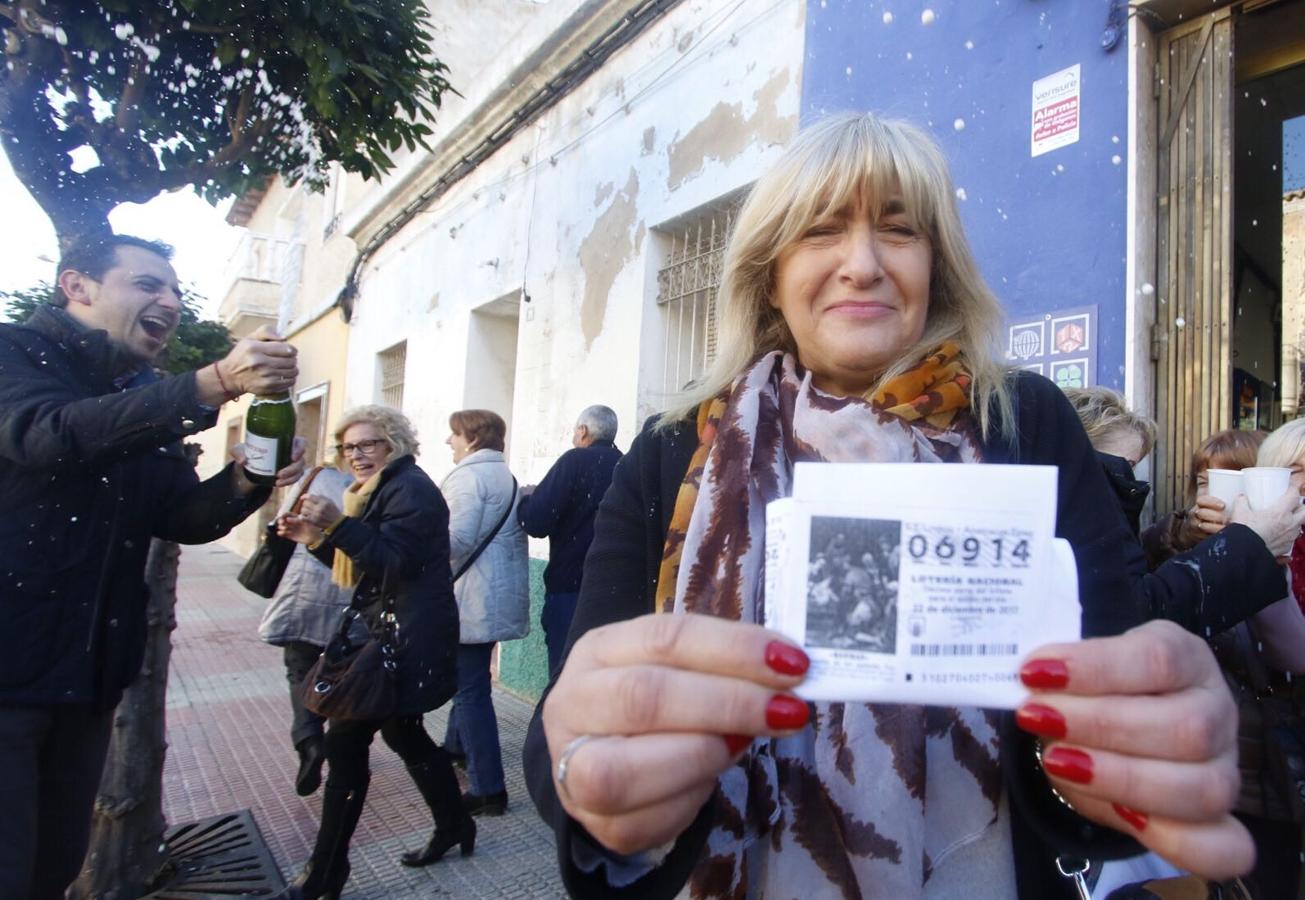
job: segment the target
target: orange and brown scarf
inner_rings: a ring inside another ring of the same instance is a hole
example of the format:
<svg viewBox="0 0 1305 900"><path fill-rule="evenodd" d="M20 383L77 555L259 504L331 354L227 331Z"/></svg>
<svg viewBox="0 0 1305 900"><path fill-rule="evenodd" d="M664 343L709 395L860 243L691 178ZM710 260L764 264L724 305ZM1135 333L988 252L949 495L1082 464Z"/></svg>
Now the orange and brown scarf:
<svg viewBox="0 0 1305 900"><path fill-rule="evenodd" d="M709 835L706 854L689 880L692 898L764 896L925 897L954 895L963 888L970 898L1011 896L1015 892L1008 825L1003 818L995 720L976 709L837 703L813 703L812 727L786 739L760 740L718 781L716 825ZM774 352L759 359L723 394L701 406L698 418L699 445L679 491L665 544L656 596L657 608L669 613L699 613L759 624L765 621L764 573L765 505L790 493L795 462L979 462L980 451L970 410L970 380L957 347L946 343L916 366L866 397L834 397L816 389L791 355Z"/></svg>

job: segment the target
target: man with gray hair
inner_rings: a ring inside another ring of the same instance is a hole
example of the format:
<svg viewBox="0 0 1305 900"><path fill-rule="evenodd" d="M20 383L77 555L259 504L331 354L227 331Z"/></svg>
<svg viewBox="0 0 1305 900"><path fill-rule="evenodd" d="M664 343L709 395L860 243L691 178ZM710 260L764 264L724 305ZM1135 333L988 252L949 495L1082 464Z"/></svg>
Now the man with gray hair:
<svg viewBox="0 0 1305 900"><path fill-rule="evenodd" d="M537 487L524 489L518 509L518 519L524 530L532 536L549 539L549 561L544 573L545 601L541 622L545 635L551 677L559 666L580 589L584 560L593 537L593 523L599 505L612 479L613 471L622 454L614 445L618 424L616 413L606 406L594 405L582 411L573 430L572 449L561 455Z"/></svg>

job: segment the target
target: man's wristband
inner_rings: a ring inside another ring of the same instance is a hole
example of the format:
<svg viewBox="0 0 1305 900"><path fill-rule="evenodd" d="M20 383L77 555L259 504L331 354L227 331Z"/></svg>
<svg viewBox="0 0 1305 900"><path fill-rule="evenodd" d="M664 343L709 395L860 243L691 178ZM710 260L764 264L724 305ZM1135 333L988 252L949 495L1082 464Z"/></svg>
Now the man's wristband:
<svg viewBox="0 0 1305 900"><path fill-rule="evenodd" d="M212 365L216 377L227 401L233 400L240 396L240 393L231 390L226 383L221 372L219 364L216 360Z"/></svg>

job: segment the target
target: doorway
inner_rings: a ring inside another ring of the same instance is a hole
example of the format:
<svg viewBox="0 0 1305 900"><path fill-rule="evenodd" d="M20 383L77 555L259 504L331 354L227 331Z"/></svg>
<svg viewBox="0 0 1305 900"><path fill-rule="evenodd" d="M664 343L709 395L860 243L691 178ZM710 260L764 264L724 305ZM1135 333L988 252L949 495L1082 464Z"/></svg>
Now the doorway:
<svg viewBox="0 0 1305 900"><path fill-rule="evenodd" d="M1292 191L1305 187L1300 144L1305 113L1305 28L1305 0L1228 6L1160 35L1157 86L1156 304L1152 356L1156 363L1156 416L1164 439L1155 456L1157 514L1186 505L1189 460L1203 438L1224 428L1270 429L1301 412L1301 360L1305 352L1305 300L1300 296L1300 251L1291 252L1290 235L1303 233L1290 214Z"/></svg>
<svg viewBox="0 0 1305 900"><path fill-rule="evenodd" d="M487 409L499 414L507 425L507 442L511 443L519 325L520 293L515 291L474 308L471 313L468 332L463 408Z"/></svg>

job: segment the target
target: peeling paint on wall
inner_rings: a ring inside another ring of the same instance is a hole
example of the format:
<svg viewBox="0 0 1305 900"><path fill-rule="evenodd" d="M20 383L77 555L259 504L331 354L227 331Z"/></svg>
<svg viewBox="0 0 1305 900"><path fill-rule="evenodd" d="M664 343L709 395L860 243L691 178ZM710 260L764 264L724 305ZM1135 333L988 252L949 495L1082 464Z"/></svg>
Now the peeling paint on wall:
<svg viewBox="0 0 1305 900"><path fill-rule="evenodd" d="M744 118L742 102L732 104L718 103L707 116L682 137L677 136L669 146L668 188L674 190L703 169L710 158L727 164L754 143L777 144L786 142L796 131L797 115L779 115L778 99L792 78L787 68L775 73L753 96L756 101L756 109L750 118Z"/></svg>
<svg viewBox="0 0 1305 900"><path fill-rule="evenodd" d="M643 235L641 228L637 239L632 239L631 232L637 218L636 200L639 188L637 173L632 167L627 182L604 213L598 218L580 246L579 257L584 276L585 287L581 308L581 325L586 350L590 349L595 338L601 333L607 309L608 297L618 274L636 251Z"/></svg>
<svg viewBox="0 0 1305 900"><path fill-rule="evenodd" d="M653 152L655 145L655 126L650 126L643 132L641 148L641 156L648 156Z"/></svg>
<svg viewBox="0 0 1305 900"><path fill-rule="evenodd" d="M598 185L595 192L594 206L599 207L611 196L615 188L614 183L610 182L605 182Z"/></svg>

